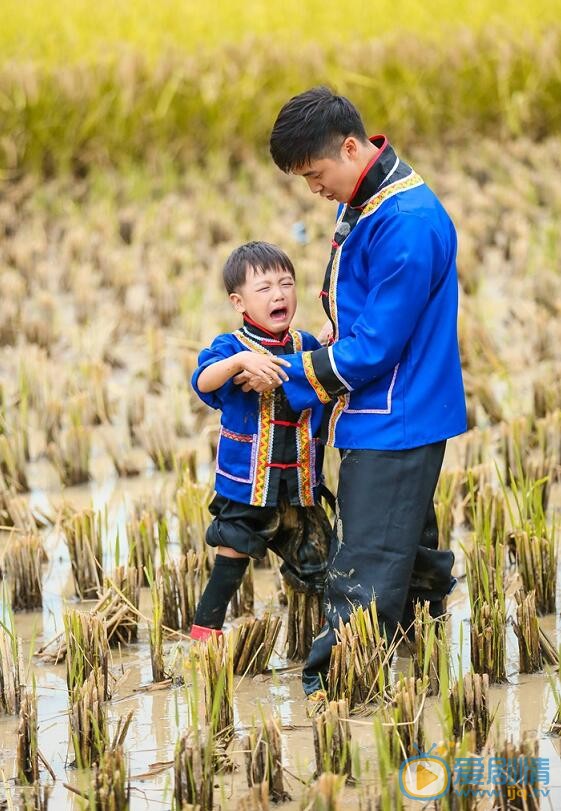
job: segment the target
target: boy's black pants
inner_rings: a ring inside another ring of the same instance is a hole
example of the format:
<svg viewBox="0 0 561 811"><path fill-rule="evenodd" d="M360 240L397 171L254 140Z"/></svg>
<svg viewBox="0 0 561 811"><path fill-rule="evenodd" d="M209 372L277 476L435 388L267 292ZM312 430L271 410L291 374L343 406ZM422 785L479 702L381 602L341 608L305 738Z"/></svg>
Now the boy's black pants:
<svg viewBox="0 0 561 811"><path fill-rule="evenodd" d="M321 504L305 507L289 504L285 488L281 486L278 505L269 507L258 507L240 503L216 494L209 507L214 519L207 529L206 540L209 545L228 547L256 559L263 559L269 548L282 558L281 573L286 581L298 591L313 593L322 593L323 589L332 529L330 522Z"/></svg>
<svg viewBox="0 0 561 811"><path fill-rule="evenodd" d="M342 450L337 500L337 516L331 542L325 590L325 625L313 644L303 672L303 687L308 695L320 687L327 674L331 650L336 641L335 628L348 619L353 608L359 605L366 606L375 598L382 632L391 640L400 624L406 628L411 623L413 603L418 600L429 600L436 614L454 581L451 574L454 557L452 552L437 550L438 534L433 498L444 455L446 442L441 442L404 451Z"/></svg>

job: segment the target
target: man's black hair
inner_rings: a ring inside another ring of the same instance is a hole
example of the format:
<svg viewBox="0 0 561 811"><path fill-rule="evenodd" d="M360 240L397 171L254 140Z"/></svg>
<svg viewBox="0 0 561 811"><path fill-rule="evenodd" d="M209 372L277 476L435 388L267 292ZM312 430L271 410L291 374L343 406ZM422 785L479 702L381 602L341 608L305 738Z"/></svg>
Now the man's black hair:
<svg viewBox="0 0 561 811"><path fill-rule="evenodd" d="M290 99L282 108L275 122L270 138L270 150L273 160L280 169L287 173L308 164L313 160L337 154L343 140L351 135L364 142L368 140L362 119L353 104L345 97L336 95L327 87L319 86L304 92Z"/></svg>
<svg viewBox="0 0 561 811"><path fill-rule="evenodd" d="M295 278L294 266L286 253L276 246L263 241L252 241L238 247L229 256L223 268L223 279L226 290L230 294L240 288L245 283L248 266L257 271L264 273L270 270L280 270L288 272Z"/></svg>

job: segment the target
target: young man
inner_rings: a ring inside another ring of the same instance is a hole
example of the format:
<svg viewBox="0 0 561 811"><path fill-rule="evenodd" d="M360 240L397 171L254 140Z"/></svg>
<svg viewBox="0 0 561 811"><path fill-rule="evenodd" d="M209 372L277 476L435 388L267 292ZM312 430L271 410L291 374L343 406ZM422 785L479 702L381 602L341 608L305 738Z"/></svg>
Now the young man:
<svg viewBox="0 0 561 811"><path fill-rule="evenodd" d="M452 587L453 553L437 550L438 534L432 499L443 459L446 439L466 430L466 413L457 337L457 309L456 236L453 224L435 195L412 168L401 160L383 135L368 139L359 114L351 102L320 86L293 98L281 109L269 140L272 157L281 170L305 177L311 191L340 204L321 296L332 330L330 345L289 357L288 380L281 384L294 410L325 403L324 436L326 443L340 449L341 461L336 528L331 546L325 595L326 625L315 641L303 673L304 690L312 695L324 682L339 619L347 619L354 605L368 605L375 596L380 621L390 639L400 626L410 627L415 601L429 599L433 616L443 612L443 599ZM252 375L243 374L236 381L252 385Z"/></svg>
<svg viewBox="0 0 561 811"><path fill-rule="evenodd" d="M233 333L220 335L199 355L199 364L192 377L193 388L205 403L222 412L216 462L215 496L209 508L214 519L207 531L206 542L217 548L214 568L198 606L190 635L199 641L221 632L228 604L241 583L250 558L263 558L271 547L284 561L280 571L295 590L319 593L323 590L331 527L319 502L323 453L317 439L323 408L319 401L304 409L291 409L283 390L265 391L271 383L286 381L287 355L321 346L311 334L290 329L296 307L295 270L288 256L277 247L264 242L251 242L236 249L228 258L223 271L224 284L235 309L243 318L243 325ZM254 377L253 390L245 392L231 379L243 370Z"/></svg>

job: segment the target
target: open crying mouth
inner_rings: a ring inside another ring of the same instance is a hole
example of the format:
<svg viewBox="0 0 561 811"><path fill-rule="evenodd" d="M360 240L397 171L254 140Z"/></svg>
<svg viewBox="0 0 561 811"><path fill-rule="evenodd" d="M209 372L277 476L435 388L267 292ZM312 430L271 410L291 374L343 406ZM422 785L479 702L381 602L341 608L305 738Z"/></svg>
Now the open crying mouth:
<svg viewBox="0 0 561 811"><path fill-rule="evenodd" d="M283 320L287 315L287 309L288 308L284 307L274 309L270 313L270 318L277 320Z"/></svg>

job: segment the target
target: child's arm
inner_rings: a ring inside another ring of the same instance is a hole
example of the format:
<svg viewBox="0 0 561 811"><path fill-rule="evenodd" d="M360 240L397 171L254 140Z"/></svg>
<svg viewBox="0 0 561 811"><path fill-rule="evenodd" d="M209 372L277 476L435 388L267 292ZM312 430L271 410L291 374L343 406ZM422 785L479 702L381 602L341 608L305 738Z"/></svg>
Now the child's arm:
<svg viewBox="0 0 561 811"><path fill-rule="evenodd" d="M263 355L249 351L241 351L231 356L215 362L205 367L198 377L197 385L199 390L204 393L216 391L230 379L241 372L248 372L254 379L263 383L281 385L288 377L281 367L291 365L282 358L269 355Z"/></svg>

